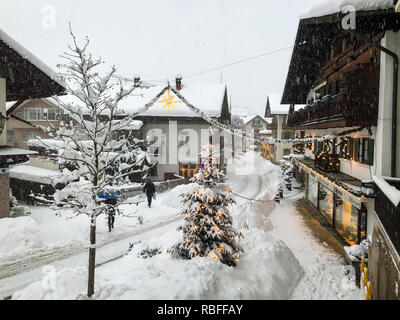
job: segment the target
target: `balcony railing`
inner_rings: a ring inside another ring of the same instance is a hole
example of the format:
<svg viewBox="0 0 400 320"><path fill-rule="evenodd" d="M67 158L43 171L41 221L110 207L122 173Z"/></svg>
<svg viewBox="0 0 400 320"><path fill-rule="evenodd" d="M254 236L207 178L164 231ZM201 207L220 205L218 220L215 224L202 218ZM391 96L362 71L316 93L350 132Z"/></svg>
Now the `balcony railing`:
<svg viewBox="0 0 400 320"><path fill-rule="evenodd" d="M342 121L342 126L349 126L376 125L378 113L379 68L374 65L359 66L359 67L352 71L343 74L344 87L340 93L333 96L327 96L297 111L291 110L288 116L287 123L288 126L306 126L324 122Z"/></svg>
<svg viewBox="0 0 400 320"><path fill-rule="evenodd" d="M386 232L393 244L398 253L400 254L400 205L396 206L378 186L376 194L375 205L375 211L379 218ZM389 180L385 181L392 186L400 190L400 180Z"/></svg>
<svg viewBox="0 0 400 320"><path fill-rule="evenodd" d="M340 169L340 160L339 155L333 155L329 155L317 156L315 159L315 166L320 169L328 173L339 173Z"/></svg>

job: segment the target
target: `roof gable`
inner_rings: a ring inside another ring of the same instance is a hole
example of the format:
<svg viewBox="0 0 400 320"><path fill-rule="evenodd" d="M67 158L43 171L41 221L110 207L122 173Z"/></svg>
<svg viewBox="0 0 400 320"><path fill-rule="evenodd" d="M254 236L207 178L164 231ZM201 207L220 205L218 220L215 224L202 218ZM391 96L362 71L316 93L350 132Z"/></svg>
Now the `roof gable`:
<svg viewBox="0 0 400 320"><path fill-rule="evenodd" d="M265 124L269 124L269 122L265 119L258 115L253 115L251 116L250 116L243 118L243 122L244 121L246 125L257 118L264 122Z"/></svg>
<svg viewBox="0 0 400 320"><path fill-rule="evenodd" d="M200 115L194 113L178 95L182 96L188 103L196 107L209 116L214 117L220 117L224 111L223 108L226 103L227 95L225 84L216 84L214 85L184 85L181 90L177 91L170 87L158 86L147 88L138 88L133 91L131 95L119 103L120 114L132 114L139 112L138 116L143 117L200 117ZM173 104L168 113L168 107L162 102L167 100L172 98ZM150 107L142 112L139 111L146 106ZM161 96L155 101L151 101L159 95Z"/></svg>

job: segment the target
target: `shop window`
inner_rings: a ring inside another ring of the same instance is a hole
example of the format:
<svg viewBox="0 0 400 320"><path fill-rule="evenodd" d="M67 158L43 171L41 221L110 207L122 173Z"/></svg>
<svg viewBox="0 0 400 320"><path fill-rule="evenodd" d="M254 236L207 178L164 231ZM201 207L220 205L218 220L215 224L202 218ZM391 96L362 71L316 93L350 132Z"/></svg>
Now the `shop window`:
<svg viewBox="0 0 400 320"><path fill-rule="evenodd" d="M339 233L348 243L352 245L357 243L358 231L358 224L359 210L355 207L349 202L343 200L340 196L336 194L335 196L336 200L335 221L335 228Z"/></svg>
<svg viewBox="0 0 400 320"><path fill-rule="evenodd" d="M307 196L309 201L316 207L318 206L318 182L314 176L310 174L309 173L308 177Z"/></svg>
<svg viewBox="0 0 400 320"><path fill-rule="evenodd" d="M331 225L333 222L333 193L323 185L321 183L320 185L318 195L318 207L320 212L329 222Z"/></svg>
<svg viewBox="0 0 400 320"><path fill-rule="evenodd" d="M185 179L189 179L193 177L198 170L198 164L192 163L179 163L179 175L185 177Z"/></svg>

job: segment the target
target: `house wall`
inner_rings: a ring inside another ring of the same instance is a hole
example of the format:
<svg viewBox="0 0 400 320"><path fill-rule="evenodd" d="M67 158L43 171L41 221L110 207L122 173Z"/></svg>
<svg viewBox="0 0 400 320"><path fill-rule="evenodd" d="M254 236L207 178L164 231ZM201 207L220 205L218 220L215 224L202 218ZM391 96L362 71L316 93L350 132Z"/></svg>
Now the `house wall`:
<svg viewBox="0 0 400 320"><path fill-rule="evenodd" d="M288 130L286 127L286 120L287 116L285 115L275 115L273 118L273 124L272 122L273 130L273 137L277 139L283 139L284 132L290 132L290 136L294 138L294 130ZM289 154L293 154L293 146L290 144L275 144L273 148L272 155L272 162L277 163L284 158L285 150L289 150Z"/></svg>
<svg viewBox="0 0 400 320"><path fill-rule="evenodd" d="M378 141L376 150L377 160L377 175L382 176L391 176L391 147L392 125L392 108L393 86L393 58L385 54L381 54L380 86L379 91L379 106L377 132L377 141ZM400 57L400 32L387 31L385 37L381 40L381 45L396 53ZM400 163L400 98L398 98L397 119L397 162ZM400 165L398 164L397 167L396 177L400 177ZM399 83L398 94L400 97L400 72L399 75Z"/></svg>
<svg viewBox="0 0 400 320"><path fill-rule="evenodd" d="M185 121L175 120L158 122L150 121L145 121L145 124L143 128L143 138L145 138L149 132L154 129L161 130L163 135L160 143L154 143L160 145L159 150L159 163L157 169L157 175L152 177L156 181L163 181L165 173L174 173L179 176L179 168L178 161L181 159L178 154L184 152L188 146L179 146L178 142L173 139L178 139L179 133L183 130L193 130L192 134L197 137L197 142L195 138L194 146L196 145L197 149L189 151L189 158L194 163L198 163L201 146L207 145L209 142L209 131L210 125L201 119L193 119L190 121ZM225 146L227 151L232 143L232 139L225 139ZM215 136L214 146L219 150L219 138ZM229 157L231 153L229 152L225 152L227 157ZM176 136L174 132L176 129Z"/></svg>
<svg viewBox="0 0 400 320"><path fill-rule="evenodd" d="M33 127L26 123L11 117L8 118L7 123L8 130L14 133L14 143L8 142L7 144L16 148L29 149L29 148L24 140L24 133L30 133L43 139L49 138L49 135L41 130ZM24 120L24 110L28 108L40 108L43 113L43 109L56 109L62 114L64 113L61 109L44 99L35 99L31 100L27 100L15 110L11 114L16 116ZM29 120L32 124L47 127L49 126L49 121L56 129L59 125L59 120L45 121L47 120L37 121Z"/></svg>

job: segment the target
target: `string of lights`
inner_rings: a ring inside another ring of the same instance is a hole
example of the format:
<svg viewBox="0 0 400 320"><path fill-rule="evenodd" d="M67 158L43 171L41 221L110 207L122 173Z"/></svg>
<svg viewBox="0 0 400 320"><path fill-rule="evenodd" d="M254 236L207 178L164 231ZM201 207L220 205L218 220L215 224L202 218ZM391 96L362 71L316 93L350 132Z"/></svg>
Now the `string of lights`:
<svg viewBox="0 0 400 320"><path fill-rule="evenodd" d="M255 141L260 143L275 144L300 144L311 143L315 141L323 141L330 140L353 133L361 131L367 128L370 132L370 128L365 126L345 131L335 134L328 135L320 137L299 138L291 139L277 139L270 137L263 137L251 134L243 130L234 128L231 126L220 123L219 121L211 117L202 111L198 108L189 103L178 91L171 87L168 88L175 93L187 106L191 110L212 125L218 128L235 136L244 137L248 138L250 140Z"/></svg>

